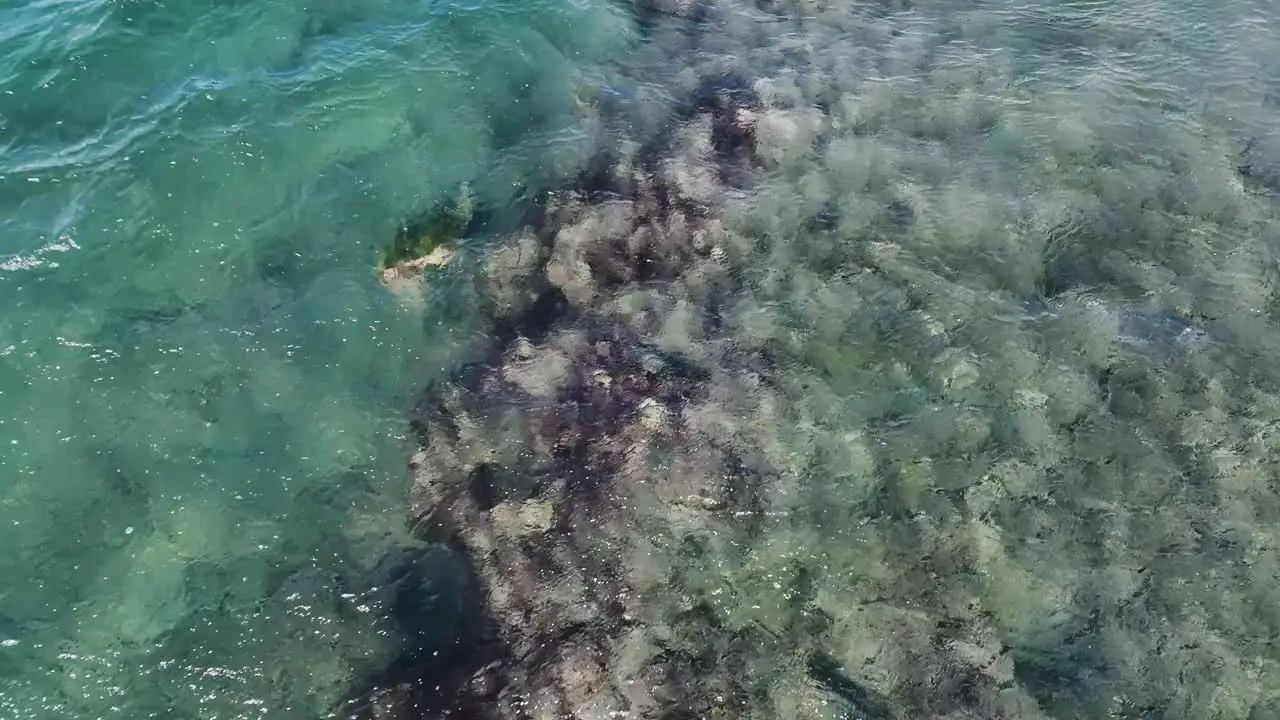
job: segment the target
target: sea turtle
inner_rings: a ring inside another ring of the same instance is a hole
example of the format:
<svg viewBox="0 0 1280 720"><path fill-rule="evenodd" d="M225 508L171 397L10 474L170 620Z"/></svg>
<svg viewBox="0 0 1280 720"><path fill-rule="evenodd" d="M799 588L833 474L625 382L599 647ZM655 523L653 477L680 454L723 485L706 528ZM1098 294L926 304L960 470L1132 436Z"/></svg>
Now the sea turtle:
<svg viewBox="0 0 1280 720"><path fill-rule="evenodd" d="M446 265L454 256L457 243L469 233L475 216L473 199L469 188L464 182L456 199L443 205L438 205L418 218L401 224L391 244L384 252L379 264L382 284L391 292L412 306L422 305L424 301L420 282L425 270Z"/></svg>

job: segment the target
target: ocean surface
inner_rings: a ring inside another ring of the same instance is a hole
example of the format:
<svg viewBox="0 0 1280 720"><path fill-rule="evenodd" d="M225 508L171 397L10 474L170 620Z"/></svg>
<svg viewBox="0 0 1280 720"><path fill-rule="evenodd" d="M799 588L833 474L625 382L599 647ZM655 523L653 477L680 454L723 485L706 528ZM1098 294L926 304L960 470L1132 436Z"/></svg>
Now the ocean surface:
<svg viewBox="0 0 1280 720"><path fill-rule="evenodd" d="M652 49L632 7L607 0L276 0L205 3L145 0L0 0L0 720L59 718L317 718L400 651L378 595L380 565L407 541L409 415L420 392L469 360L476 340L466 270L485 258L486 237L462 238L456 259L425 282L423 303L406 303L379 284L378 261L405 222L469 192L486 208L515 208L572 177L623 127L643 133L661 123L681 91L680 59ZM1124 533L1150 533L1152 548L1176 547L1212 645L1248 650L1249 664L1229 666L1253 688L1215 705L1184 704L1160 717L1264 717L1256 707L1280 708L1280 534L1280 5L1271 0L1088 2L989 0L802 0L725 7L739 33L710 37L688 52L720 53L779 78L788 62L800 70L760 92L792 95L851 128L797 162L785 137L741 212L770 238L818 232L830 242L865 243L878 273L911 290L931 314L887 335L871 294L854 305L817 280L759 278L760 322L793 361L813 370L851 404L825 411L823 423L863 423L872 411L902 419L881 436L903 468L922 452L957 473L988 439L1025 448L984 471L1054 504L1048 483L1089 494L1089 511L1187 501L1220 538L1217 555L1176 534L1187 516L1126 521ZM1055 634L1053 582L1034 578L991 599L1010 633ZM1096 380L1083 369L1104 366L1108 418L1066 445L1057 429L1079 421ZM1030 542L1017 562L1071 568L1062 545ZM1061 717L1081 689L1043 689L1042 705ZM1070 455L1085 458L1078 476L1042 472ZM777 251L769 262L822 264L811 246L804 257ZM919 424L926 394L951 409ZM1093 517L1076 530L1093 535L1121 531ZM1026 517L1003 530L1031 538L1041 531Z"/></svg>
<svg viewBox="0 0 1280 720"><path fill-rule="evenodd" d="M405 310L378 283L377 262L401 223L471 184L478 192L516 193L574 168L586 136L576 103L597 62L632 41L625 12L605 3L338 2L101 2L5 3L0 10L0 342L0 718L320 717L351 677L386 660L366 573L403 531L408 453L406 414L418 390L465 355L468 327Z"/></svg>

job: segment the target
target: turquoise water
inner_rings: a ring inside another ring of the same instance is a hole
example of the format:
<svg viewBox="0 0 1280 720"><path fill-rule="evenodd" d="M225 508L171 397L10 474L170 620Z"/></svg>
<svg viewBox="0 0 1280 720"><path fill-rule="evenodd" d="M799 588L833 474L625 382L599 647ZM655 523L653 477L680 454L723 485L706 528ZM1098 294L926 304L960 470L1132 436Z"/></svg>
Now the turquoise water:
<svg viewBox="0 0 1280 720"><path fill-rule="evenodd" d="M580 170L606 133L591 99L648 128L665 112L665 95L689 88L680 53L733 58L764 80L759 92L777 109L759 136L766 168L750 193L730 197L727 223L763 250L746 274L753 286L725 321L745 347L766 347L794 363L785 432L769 451L835 470L808 488L817 508L790 536L848 564L816 592L833 609L863 603L862 588L906 607L936 582L967 603L965 582L940 564L931 580L892 573L961 535L975 547L987 585L975 590L1002 639L1031 657L1021 678L1055 716L1122 686L1136 698L1176 696L1167 717L1242 717L1280 696L1280 662L1265 645L1277 634L1274 429L1280 421L1276 284L1280 237L1280 8L1266 0L1218 3L934 2L723 4L722 29L693 46L660 33L647 46L628 9L602 0L517 2L41 2L0 6L0 619L0 718L315 718L399 649L375 590L381 560L404 543L408 415L420 390L466 362L478 331L464 270L484 248L480 237L426 287L425 313L379 286L375 263L400 224L469 188L488 207L512 207ZM1247 685L1208 699L1126 667L1115 658L1155 658L1142 629L1112 627L1108 645L1055 654L1085 607L1113 608L1149 565L1167 607L1142 618L1228 658L1187 683ZM921 519L919 553L847 549L910 524L866 525L868 498L884 496L902 518ZM1190 526L1237 542L1239 562L1207 551L1191 552ZM871 657L877 631L848 630L847 658ZM1099 654L1111 664L1085 679L1053 680L1062 664L1088 665ZM946 493L992 508L978 519L962 517ZM1110 392L1099 410L1091 389L1102 376ZM450 610L442 606L438 639L449 637ZM1105 554L1079 537L1108 537ZM1204 340L1184 348L1187 327Z"/></svg>
<svg viewBox="0 0 1280 720"><path fill-rule="evenodd" d="M576 101L596 64L632 40L625 14L606 3L337 2L5 2L0 11L0 447L0 717L318 717L348 680L385 662L389 637L363 599L369 568L403 533L407 413L416 391L465 356L467 326L404 310L377 284L376 261L400 223L469 183L482 196L512 195L574 170L591 138Z"/></svg>

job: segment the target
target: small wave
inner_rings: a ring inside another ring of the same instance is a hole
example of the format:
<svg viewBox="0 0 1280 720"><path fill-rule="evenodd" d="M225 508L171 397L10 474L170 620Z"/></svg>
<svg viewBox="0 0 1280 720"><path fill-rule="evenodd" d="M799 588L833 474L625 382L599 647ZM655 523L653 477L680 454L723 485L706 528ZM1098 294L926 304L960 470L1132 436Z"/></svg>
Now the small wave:
<svg viewBox="0 0 1280 720"><path fill-rule="evenodd" d="M34 66L57 65L101 35L110 13L110 4L102 0L42 0L18 8L0 9L0 46L5 52L0 57L0 76L6 76L4 86L8 86Z"/></svg>
<svg viewBox="0 0 1280 720"><path fill-rule="evenodd" d="M81 249L81 248L70 235L63 235L53 242L44 245L30 253L15 255L5 260L0 262L0 271L12 272L38 269L43 267L56 268L59 264L47 256L56 253L63 253Z"/></svg>
<svg viewBox="0 0 1280 720"><path fill-rule="evenodd" d="M112 121L95 132L74 139L60 145L45 144L13 145L1 156L6 160L0 163L0 175L15 174L36 175L64 169L87 169L97 167L130 153L143 139L148 137L169 118L176 116L196 95L193 90L197 84L189 79L133 113Z"/></svg>

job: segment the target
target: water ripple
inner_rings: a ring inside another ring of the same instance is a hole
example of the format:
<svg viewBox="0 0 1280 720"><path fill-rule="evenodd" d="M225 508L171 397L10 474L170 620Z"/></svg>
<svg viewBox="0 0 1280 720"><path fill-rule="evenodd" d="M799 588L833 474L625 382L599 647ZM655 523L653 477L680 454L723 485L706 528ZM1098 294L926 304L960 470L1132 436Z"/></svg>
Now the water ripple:
<svg viewBox="0 0 1280 720"><path fill-rule="evenodd" d="M0 157L0 175L17 174L36 176L58 170L94 170L128 154L147 138L168 118L179 112L194 97L186 82L158 99L147 104L137 112L112 121L94 133L74 139L60 145L36 144L16 148Z"/></svg>

